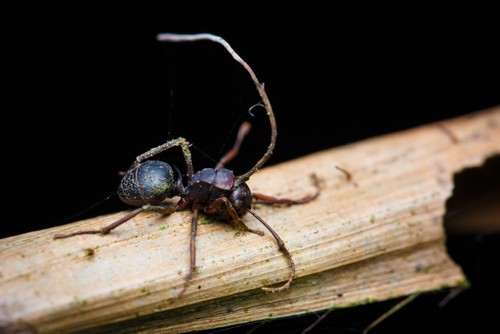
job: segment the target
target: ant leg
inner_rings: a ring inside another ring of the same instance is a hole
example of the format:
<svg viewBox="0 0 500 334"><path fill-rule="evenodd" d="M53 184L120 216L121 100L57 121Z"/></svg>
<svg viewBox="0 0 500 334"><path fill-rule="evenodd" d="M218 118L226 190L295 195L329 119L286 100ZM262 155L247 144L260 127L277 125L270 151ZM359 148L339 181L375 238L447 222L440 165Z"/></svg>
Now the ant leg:
<svg viewBox="0 0 500 334"><path fill-rule="evenodd" d="M64 234L57 234L52 237L55 239L59 239L66 238L78 235L87 234L100 234L104 235L109 233L112 230L116 228L129 220L134 217L141 212L145 210L141 207L130 212L121 218L111 224L100 229L94 230L85 230Z"/></svg>
<svg viewBox="0 0 500 334"><path fill-rule="evenodd" d="M57 234L52 237L55 239L61 239L70 237L78 235L89 234L98 234L105 235L111 233L109 232L118 227L131 219L137 215L141 212L146 211L153 211L158 212L164 215L170 214L185 207L184 202L178 203L172 206L152 205L145 205L132 211L128 213L124 216L116 221L100 229L92 230L83 230L65 234Z"/></svg>
<svg viewBox="0 0 500 334"><path fill-rule="evenodd" d="M266 287L262 287L262 290L269 292L277 292L282 291L288 288L291 284L294 278L295 274L295 265L293 260L283 241L275 231L259 216L252 210L248 210L249 214L250 213L266 227L273 236L278 244L280 250L285 256L289 262L291 270L289 277L286 283L280 287L274 288Z"/></svg>
<svg viewBox="0 0 500 334"><path fill-rule="evenodd" d="M176 298L180 298L185 291L192 277L195 270L196 258L196 247L195 240L197 232L197 223L199 214L200 206L199 204L195 203L192 209L191 231L190 244L190 268L187 275L184 279L184 284L181 291Z"/></svg>
<svg viewBox="0 0 500 334"><path fill-rule="evenodd" d="M133 168L143 161L167 150L173 147L180 146L186 163L187 171L187 178L189 182L194 174L194 170L192 162L191 153L189 149L190 144L185 138L180 137L173 140L168 141L163 144L153 148L142 154L136 157L136 159L129 169L129 170Z"/></svg>
<svg viewBox="0 0 500 334"><path fill-rule="evenodd" d="M295 265L292 258L290 254L286 248L284 242L274 230L259 216L254 212L252 210L248 210L251 214L263 224L270 232L278 243L279 249L285 256L288 260L290 264L291 272L288 280L283 286L276 288L271 288L263 287L262 289L267 292L276 292L284 290L288 288L293 280L295 273ZM225 205L231 218L232 223L238 228L244 231L251 232L263 236L264 234L260 231L251 229L247 227L238 215L238 214L227 198L222 197L216 199L209 203L206 209L205 208L206 213L215 213L221 205Z"/></svg>
<svg viewBox="0 0 500 334"><path fill-rule="evenodd" d="M248 122L243 122L240 126L238 131L236 140L233 147L222 157L215 167L216 170L221 168L226 164L236 157L238 155L240 147L244 139L244 138L249 132L251 128L251 124Z"/></svg>
<svg viewBox="0 0 500 334"><path fill-rule="evenodd" d="M226 197L221 197L211 201L205 209L206 214L214 214L218 212L220 207L224 205L231 219L232 224L237 228L243 231L253 233L262 236L265 234L260 231L251 229L247 226L244 223L230 202Z"/></svg>
<svg viewBox="0 0 500 334"><path fill-rule="evenodd" d="M272 196L267 195L258 193L252 193L253 199L252 203L254 204L277 205L281 205L288 206L308 203L309 202L315 199L319 196L321 190L319 178L315 174L311 174L312 181L316 189L315 193L304 197L299 199L292 199L276 198Z"/></svg>

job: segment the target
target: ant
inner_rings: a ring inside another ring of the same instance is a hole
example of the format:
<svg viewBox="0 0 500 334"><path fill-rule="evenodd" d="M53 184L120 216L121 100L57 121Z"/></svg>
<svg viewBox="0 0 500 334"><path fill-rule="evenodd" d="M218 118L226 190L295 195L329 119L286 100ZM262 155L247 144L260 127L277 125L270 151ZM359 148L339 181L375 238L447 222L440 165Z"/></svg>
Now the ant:
<svg viewBox="0 0 500 334"><path fill-rule="evenodd" d="M317 191L313 194L296 200L275 198L270 196L251 192L246 182L271 156L275 145L277 133L275 117L263 85L257 79L251 68L242 60L225 40L218 36L207 34L184 35L167 33L157 35L158 41L171 41L175 42L209 40L223 45L226 49L249 73L263 101L271 126L271 142L262 158L246 173L236 177L231 170L222 167L238 155L242 141L250 129L250 124L246 121L240 126L234 146L223 156L214 168L205 168L195 173L192 162L189 142L181 137L169 141L138 156L123 177L118 190L119 198L125 203L138 208L109 225L97 230L83 230L65 234L56 234L53 239L60 239L85 234L98 234L105 235L144 211L152 211L167 215L186 209L192 210L190 248L190 269L184 280L184 285L178 296L182 295L193 275L195 269L196 255L195 237L197 232L197 222L200 212L227 220L240 230L263 236L263 232L248 228L240 217L247 212L254 216L274 237L281 251L288 260L290 267L290 273L287 281L279 287L261 287L265 292L277 292L287 289L292 283L295 273L295 264L281 237L251 208L253 203L287 206L308 203L316 198L320 193L319 182L316 176L312 176ZM162 161L148 159L174 147L180 147L185 160L187 185L183 185L181 172L174 166L175 170L168 164ZM162 201L179 195L180 199L176 204L167 204Z"/></svg>

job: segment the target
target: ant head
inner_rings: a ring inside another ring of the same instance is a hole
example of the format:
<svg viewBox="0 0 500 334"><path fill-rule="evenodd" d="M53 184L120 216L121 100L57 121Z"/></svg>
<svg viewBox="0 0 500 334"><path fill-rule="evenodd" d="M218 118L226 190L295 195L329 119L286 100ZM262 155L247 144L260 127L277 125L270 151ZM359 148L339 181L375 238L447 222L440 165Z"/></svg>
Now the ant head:
<svg viewBox="0 0 500 334"><path fill-rule="evenodd" d="M182 184L180 180L174 180L174 172L171 166L165 162L154 160L148 160L140 164L129 170L123 178L118 189L118 194L121 200L125 203L134 206L140 206L148 204L154 205L160 203L164 200L178 195L182 192Z"/></svg>

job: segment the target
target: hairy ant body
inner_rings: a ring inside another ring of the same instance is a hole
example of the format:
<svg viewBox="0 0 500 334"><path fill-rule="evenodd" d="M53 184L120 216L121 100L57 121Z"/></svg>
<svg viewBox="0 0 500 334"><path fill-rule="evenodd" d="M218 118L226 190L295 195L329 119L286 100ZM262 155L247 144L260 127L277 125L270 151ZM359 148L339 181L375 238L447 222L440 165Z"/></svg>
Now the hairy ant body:
<svg viewBox="0 0 500 334"><path fill-rule="evenodd" d="M271 106L263 85L257 79L250 67L237 55L226 41L220 37L209 34L183 35L173 34L159 34L158 41L186 41L209 40L222 44L235 60L242 64L250 75L264 103L271 125L271 142L266 152L256 165L245 174L234 176L233 172L223 167L238 154L240 146L251 125L246 122L241 125L234 147L223 156L215 168L207 168L194 172L188 141L182 137L169 141L138 156L124 176L118 190L118 195L124 203L138 207L113 223L98 230L85 230L64 234L58 234L53 237L59 239L85 234L107 234L143 211L152 211L167 215L177 211L188 209L192 210L190 252L190 268L180 295L185 291L195 269L196 255L195 237L197 230L197 222L200 212L217 216L230 222L239 229L263 236L263 232L248 228L240 217L248 211L267 228L276 240L280 250L287 258L291 268L289 277L286 283L276 288L263 287L263 291L272 292L281 291L289 287L295 274L295 266L292 258L283 241L275 231L258 215L251 208L252 203L275 205L290 205L307 203L320 195L317 179L313 176L317 190L315 194L296 200L276 198L251 192L246 182L270 157L274 148L276 139L276 123ZM176 169L176 174L169 164L161 161L148 159L173 147L181 147L187 170L186 175L187 185L183 185L181 173ZM175 205L167 204L162 201L179 195L180 199Z"/></svg>

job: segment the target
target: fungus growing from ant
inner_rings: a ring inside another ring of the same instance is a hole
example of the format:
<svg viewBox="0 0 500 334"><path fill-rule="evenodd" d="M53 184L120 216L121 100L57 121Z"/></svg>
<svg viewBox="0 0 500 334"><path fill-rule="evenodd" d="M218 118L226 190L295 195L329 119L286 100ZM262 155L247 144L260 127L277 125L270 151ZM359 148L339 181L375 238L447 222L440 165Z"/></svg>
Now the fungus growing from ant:
<svg viewBox="0 0 500 334"><path fill-rule="evenodd" d="M284 242L274 229L261 218L252 208L254 203L279 206L288 206L308 203L316 198L320 192L318 179L313 174L313 180L317 190L314 194L298 199L283 199L257 193L252 193L246 181L265 164L272 154L276 143L277 129L275 117L263 84L259 82L252 69L232 48L223 38L210 34L174 34L166 33L157 35L158 41L173 42L186 42L208 40L221 44L237 62L243 66L250 76L261 98L271 126L271 139L267 150L257 163L246 173L237 176L230 170L223 167L238 155L241 144L250 127L249 123L245 122L240 126L234 146L221 158L214 168L207 168L194 172L189 143L186 139L180 137L153 148L138 156L123 177L118 190L119 197L126 204L137 207L113 223L97 230L83 230L65 234L56 234L53 239L61 239L86 234L98 234L105 235L144 211L152 211L167 215L179 211L188 209L192 211L190 238L190 268L184 279L183 287L178 296L180 297L186 289L194 273L196 264L196 245L195 241L200 214L214 215L230 223L240 230L263 236L264 232L248 228L241 217L248 212L253 216L269 231L276 241L280 250L289 262L290 272L287 281L279 287L261 287L265 292L276 292L285 290L291 285L295 274L295 264ZM183 177L177 168L173 169L168 163L157 160L148 160L156 155L175 147L180 147L186 164L186 177L187 183L183 185ZM180 196L179 201L174 204L164 203L165 199Z"/></svg>

